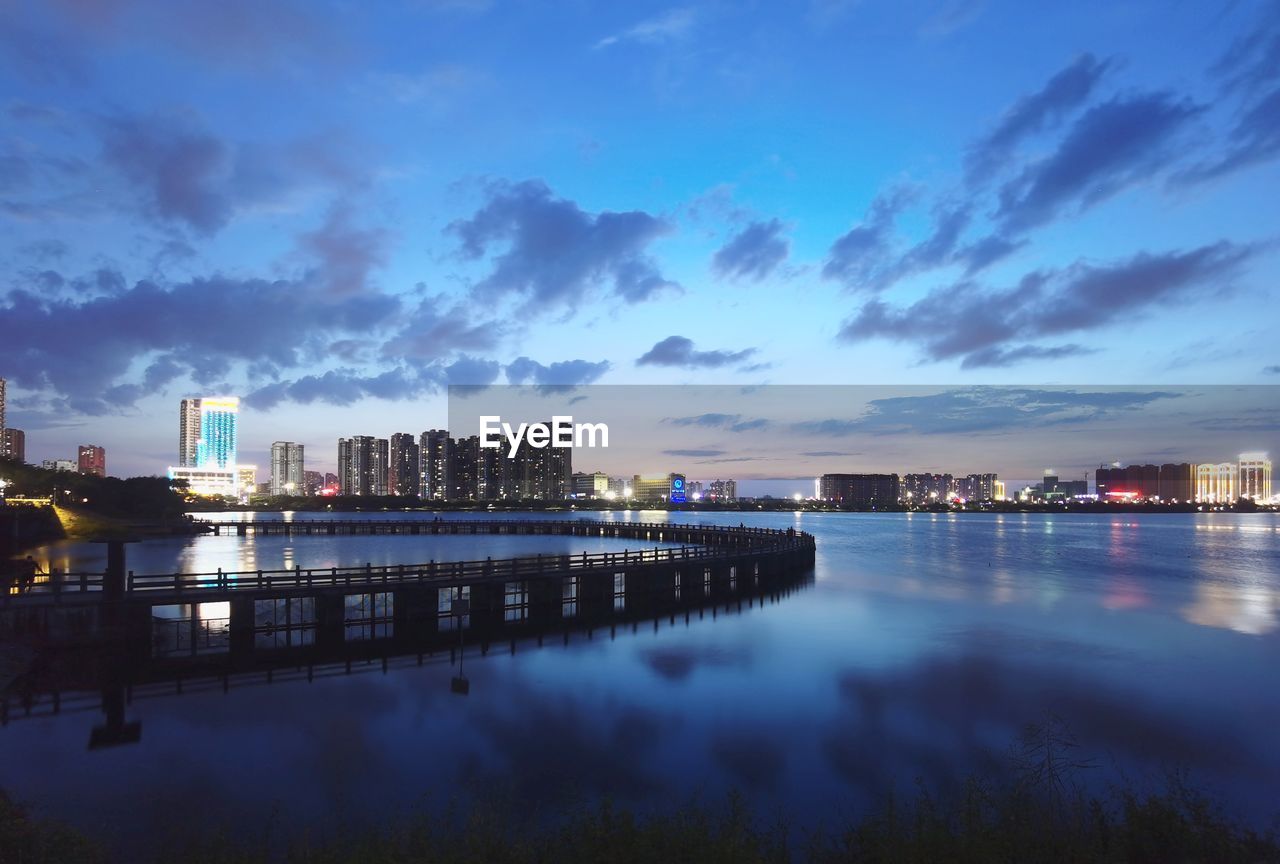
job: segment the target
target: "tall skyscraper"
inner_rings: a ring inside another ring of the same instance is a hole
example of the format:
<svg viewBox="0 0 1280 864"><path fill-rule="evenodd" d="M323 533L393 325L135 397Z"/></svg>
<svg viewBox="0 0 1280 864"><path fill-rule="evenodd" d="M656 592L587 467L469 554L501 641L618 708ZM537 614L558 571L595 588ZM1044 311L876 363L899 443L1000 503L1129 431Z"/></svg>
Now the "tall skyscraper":
<svg viewBox="0 0 1280 864"><path fill-rule="evenodd" d="M354 436L349 439L338 439L338 473L341 495L378 496L387 495L388 460L388 441L370 436Z"/></svg>
<svg viewBox="0 0 1280 864"><path fill-rule="evenodd" d="M6 427L6 380L0 377L0 438L3 438L3 432Z"/></svg>
<svg viewBox="0 0 1280 864"><path fill-rule="evenodd" d="M236 461L239 397L195 397L181 400L180 412L179 467L234 469Z"/></svg>
<svg viewBox="0 0 1280 864"><path fill-rule="evenodd" d="M899 499L900 483L898 474L823 474L819 481L819 492L822 499L842 506L863 509L877 509L896 505Z"/></svg>
<svg viewBox="0 0 1280 864"><path fill-rule="evenodd" d="M271 445L271 467L270 494L274 496L307 494L305 487L304 444L292 442L276 441Z"/></svg>
<svg viewBox="0 0 1280 864"><path fill-rule="evenodd" d="M420 475L419 496L425 500L432 499L439 500L448 497L450 464L452 453L452 441L447 430L436 430L424 431L420 437Z"/></svg>
<svg viewBox="0 0 1280 864"><path fill-rule="evenodd" d="M415 496L420 494L420 448L413 435L406 433L396 433L391 436L389 444L388 487L388 494L399 496Z"/></svg>
<svg viewBox="0 0 1280 864"><path fill-rule="evenodd" d="M97 445L80 445L78 451L78 473L106 477L106 462L105 449Z"/></svg>
<svg viewBox="0 0 1280 864"><path fill-rule="evenodd" d="M1266 453L1262 452L1240 454L1239 458L1238 473L1238 491L1239 497L1257 501L1269 501L1272 496L1272 465Z"/></svg>

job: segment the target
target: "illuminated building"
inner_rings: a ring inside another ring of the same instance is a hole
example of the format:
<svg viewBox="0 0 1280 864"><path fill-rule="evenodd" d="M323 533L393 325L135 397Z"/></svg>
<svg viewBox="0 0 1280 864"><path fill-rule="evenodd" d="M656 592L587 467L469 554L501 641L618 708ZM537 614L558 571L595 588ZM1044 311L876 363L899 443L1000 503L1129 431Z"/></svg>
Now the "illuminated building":
<svg viewBox="0 0 1280 864"><path fill-rule="evenodd" d="M310 470L303 470L303 494L310 496L317 495L325 485L325 476L322 472Z"/></svg>
<svg viewBox="0 0 1280 864"><path fill-rule="evenodd" d="M182 399L180 404L179 467L217 468L221 469L234 468L236 462L239 398L214 396Z"/></svg>
<svg viewBox="0 0 1280 864"><path fill-rule="evenodd" d="M1238 466L1234 463L1198 464L1196 471L1196 501L1206 503L1234 503L1238 497Z"/></svg>
<svg viewBox="0 0 1280 864"><path fill-rule="evenodd" d="M23 430L7 426L0 434L0 456L19 462L25 462L25 434Z"/></svg>
<svg viewBox="0 0 1280 864"><path fill-rule="evenodd" d="M993 501L1003 501L1007 500L1006 495L1006 486L1003 481L995 480L993 486Z"/></svg>
<svg viewBox="0 0 1280 864"><path fill-rule="evenodd" d="M78 451L78 473L102 477L106 476L105 448L95 445L80 445Z"/></svg>
<svg viewBox="0 0 1280 864"><path fill-rule="evenodd" d="M916 503L926 503L932 500L945 501L952 497L956 489L954 478L949 474L912 473L904 476L901 483L900 492L904 501L910 501Z"/></svg>
<svg viewBox="0 0 1280 864"><path fill-rule="evenodd" d="M395 433L390 437L387 486L389 495L404 496L416 496L420 494L420 448L413 435L406 433Z"/></svg>
<svg viewBox="0 0 1280 864"><path fill-rule="evenodd" d="M229 469L171 466L168 471L170 482L185 481L189 492L203 496L238 497L238 479L236 470Z"/></svg>
<svg viewBox="0 0 1280 864"><path fill-rule="evenodd" d="M269 493L274 496L287 495L298 495L306 493L305 476L305 452L303 444L292 442L276 441L271 446L271 468Z"/></svg>
<svg viewBox="0 0 1280 864"><path fill-rule="evenodd" d="M53 460L43 460L41 464L42 469L65 472L73 472L77 471L78 466L76 462L68 459L57 459Z"/></svg>
<svg viewBox="0 0 1280 864"><path fill-rule="evenodd" d="M995 500L995 485L999 476L995 473L982 473L980 474L971 474L957 480L955 486L956 495L966 501L988 501Z"/></svg>
<svg viewBox="0 0 1280 864"><path fill-rule="evenodd" d="M447 431L438 429L423 432L419 438L420 466L419 496L424 499L444 499L448 496L450 459L452 448L452 441Z"/></svg>
<svg viewBox="0 0 1280 864"><path fill-rule="evenodd" d="M246 498L250 495L257 492L256 465L250 465L242 464L234 467L236 478L237 495L242 498Z"/></svg>
<svg viewBox="0 0 1280 864"><path fill-rule="evenodd" d="M572 475L572 488L573 496L577 498L602 498L609 489L609 476L602 472L585 473L577 472Z"/></svg>
<svg viewBox="0 0 1280 864"><path fill-rule="evenodd" d="M672 473L650 473L652 474L633 475L630 485L632 491L631 497L637 500L646 501L666 501L671 493L673 479L679 475Z"/></svg>
<svg viewBox="0 0 1280 864"><path fill-rule="evenodd" d="M6 380L0 377L0 438L3 438L3 433L6 428Z"/></svg>
<svg viewBox="0 0 1280 864"><path fill-rule="evenodd" d="M338 478L341 495L379 496L387 494L388 464L388 453L389 445L387 439L378 439L371 436L354 436L349 439L338 439Z"/></svg>
<svg viewBox="0 0 1280 864"><path fill-rule="evenodd" d="M716 479L707 485L706 496L711 500L719 502L736 502L738 497L736 486L736 481L732 479L724 480Z"/></svg>
<svg viewBox="0 0 1280 864"><path fill-rule="evenodd" d="M1272 496L1272 465L1265 452L1241 453L1238 465L1238 497L1256 501L1269 501Z"/></svg>

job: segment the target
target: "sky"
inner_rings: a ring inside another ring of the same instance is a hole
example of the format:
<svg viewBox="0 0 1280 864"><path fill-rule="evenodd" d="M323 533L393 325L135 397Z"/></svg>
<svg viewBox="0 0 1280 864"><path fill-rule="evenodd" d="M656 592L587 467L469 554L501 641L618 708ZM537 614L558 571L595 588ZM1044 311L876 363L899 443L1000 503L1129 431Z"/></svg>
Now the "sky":
<svg viewBox="0 0 1280 864"><path fill-rule="evenodd" d="M338 436L420 431L446 425L448 384L654 384L1133 385L1139 393L1175 385L1280 384L1275 296L1280 270L1280 6L1266 0L1044 4L974 0L829 0L684 4L475 0L352 2L0 0L0 376L9 380L9 424L27 431L28 461L73 457L77 443L105 445L111 474L161 473L176 460L178 400L189 395L241 395L240 460L265 466L272 440L306 443L309 468L333 469ZM1280 428L1280 404L1264 399L1247 421L1270 434Z"/></svg>

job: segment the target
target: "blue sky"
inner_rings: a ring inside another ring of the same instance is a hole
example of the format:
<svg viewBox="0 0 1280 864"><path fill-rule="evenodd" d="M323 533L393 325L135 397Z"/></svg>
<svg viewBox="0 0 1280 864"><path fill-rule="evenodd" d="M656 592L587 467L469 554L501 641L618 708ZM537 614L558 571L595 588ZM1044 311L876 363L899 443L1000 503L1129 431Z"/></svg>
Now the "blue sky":
<svg viewBox="0 0 1280 864"><path fill-rule="evenodd" d="M178 399L222 391L243 396L242 460L263 463L271 440L304 441L312 468L333 465L339 435L409 432L445 425L447 383L1138 384L1280 383L1274 304L1280 151L1280 11L1273 2L1041 4L940 0L696 4L415 0L378 3L8 1L0 30L0 376L10 380L10 424L27 429L29 460L68 456L79 442L106 445L112 473L156 473L175 459Z"/></svg>

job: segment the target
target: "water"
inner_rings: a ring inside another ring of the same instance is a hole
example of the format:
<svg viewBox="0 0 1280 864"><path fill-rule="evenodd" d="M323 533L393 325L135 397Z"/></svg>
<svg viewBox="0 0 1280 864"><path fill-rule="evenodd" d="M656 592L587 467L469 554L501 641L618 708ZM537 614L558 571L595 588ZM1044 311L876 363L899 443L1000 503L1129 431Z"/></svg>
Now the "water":
<svg viewBox="0 0 1280 864"><path fill-rule="evenodd" d="M350 674L231 687L212 686L133 700L125 713L142 726L139 743L103 750L85 749L95 711L25 719L14 705L0 736L0 786L42 814L65 818L128 847L188 823L326 831L383 820L390 812L478 794L515 796L522 810L546 812L603 795L643 810L741 790L763 817L786 814L797 827L837 824L881 800L890 787L909 794L917 778L943 792L973 773L998 774L1022 725L1057 715L1097 765L1081 776L1096 787L1125 776L1156 787L1167 768L1182 768L1242 818L1261 826L1280 810L1280 691L1275 684L1280 645L1280 520L1275 515L703 514L634 513L600 517L799 527L818 537L813 584L772 603L675 619L560 639L466 655L470 695L452 695L450 657L356 666ZM637 548L637 541L552 537L381 537L208 538L150 541L129 548L135 570L333 566ZM59 544L36 556L74 568L101 555L101 547Z"/></svg>

